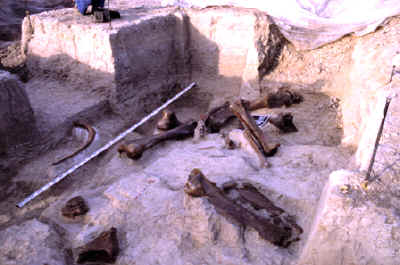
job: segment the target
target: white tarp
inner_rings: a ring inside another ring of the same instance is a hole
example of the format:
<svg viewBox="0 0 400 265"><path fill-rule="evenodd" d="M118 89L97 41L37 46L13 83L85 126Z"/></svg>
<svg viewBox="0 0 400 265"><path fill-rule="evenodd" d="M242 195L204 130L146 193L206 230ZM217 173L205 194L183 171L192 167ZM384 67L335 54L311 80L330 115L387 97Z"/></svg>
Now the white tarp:
<svg viewBox="0 0 400 265"><path fill-rule="evenodd" d="M338 39L345 35L353 32L358 35L363 35L374 31L386 18L400 14L400 0L235 0L231 1L227 0L163 0L161 5L178 5L184 7L202 7L221 5L229 5L238 7L253 8L263 11L270 15L288 40L292 42L298 49L313 49Z"/></svg>

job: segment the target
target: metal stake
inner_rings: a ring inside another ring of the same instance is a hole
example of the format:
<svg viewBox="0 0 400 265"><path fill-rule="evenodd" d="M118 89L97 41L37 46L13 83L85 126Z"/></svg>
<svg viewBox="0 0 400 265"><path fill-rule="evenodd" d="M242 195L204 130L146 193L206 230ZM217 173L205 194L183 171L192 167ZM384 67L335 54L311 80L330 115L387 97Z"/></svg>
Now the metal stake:
<svg viewBox="0 0 400 265"><path fill-rule="evenodd" d="M127 135L132 132L137 128L153 117L185 93L197 84L194 82L187 87L183 90L170 99L158 108L156 109L148 115L112 140L96 151L79 163L75 165L51 181L16 205L19 208L21 208L42 193L63 179L88 162L102 153L121 140Z"/></svg>
<svg viewBox="0 0 400 265"><path fill-rule="evenodd" d="M378 148L380 139L382 135L384 125L387 114L388 109L391 101L391 97L386 97L386 102L384 108L383 115L376 139L373 152L368 169L366 175L365 179L361 184L361 186L365 189L367 188L368 184L375 180L377 176L371 177L371 174L375 160L376 153Z"/></svg>
<svg viewBox="0 0 400 265"><path fill-rule="evenodd" d="M109 28L112 29L112 23L111 25L112 21L111 23L112 18L111 20L110 9L110 0L108 0L108 8L107 6L109 17L109 21L110 19L109 24Z"/></svg>

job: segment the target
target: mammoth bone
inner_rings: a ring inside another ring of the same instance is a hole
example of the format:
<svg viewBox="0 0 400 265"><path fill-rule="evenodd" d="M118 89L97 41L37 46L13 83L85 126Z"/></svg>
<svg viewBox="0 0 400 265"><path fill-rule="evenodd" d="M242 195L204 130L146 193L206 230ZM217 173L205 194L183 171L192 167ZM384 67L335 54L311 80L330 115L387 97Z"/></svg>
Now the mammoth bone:
<svg viewBox="0 0 400 265"><path fill-rule="evenodd" d="M284 106L289 107L293 104L299 104L304 100L302 95L296 92L285 89L273 92L261 98L249 101L245 100L241 100L244 107L249 111L256 110L262 108L278 108ZM235 116L230 107L231 104L228 101L223 104L210 110L207 114L205 119L205 125L209 133L213 133L218 132L235 118ZM283 113L285 114L272 115L272 116L269 122L276 127L283 133L295 132L298 130L293 123L293 116L289 113ZM173 120L172 116L171 120Z"/></svg>
<svg viewBox="0 0 400 265"><path fill-rule="evenodd" d="M298 104L304 101L303 96L297 92L286 89L279 89L278 91L269 93L265 96L255 100L250 101L246 101L247 108L251 111L262 108L279 108L284 106L289 108L293 104Z"/></svg>
<svg viewBox="0 0 400 265"><path fill-rule="evenodd" d="M267 140L264 134L260 128L256 124L253 118L249 113L243 103L243 100L238 100L230 105L230 109L237 118L238 118L245 129L245 135L248 140L260 159L261 165L267 167L268 165L267 161L266 161L265 157L272 156L276 153L278 148L281 144L268 144Z"/></svg>
<svg viewBox="0 0 400 265"><path fill-rule="evenodd" d="M270 116L269 123L270 123L280 130L282 133L286 133L297 132L298 130L294 124L293 121L293 115L290 113L287 112L285 113L274 114Z"/></svg>
<svg viewBox="0 0 400 265"><path fill-rule="evenodd" d="M124 144L119 146L118 150L119 154L124 153L130 158L135 160L140 158L145 151L160 143L164 141L171 140L178 140L193 136L197 123L196 121L189 121L189 122L182 124L175 128L158 134L136 140L126 145Z"/></svg>
<svg viewBox="0 0 400 265"><path fill-rule="evenodd" d="M301 227L296 224L293 218L285 213L283 209L277 207L267 198L262 194L252 185L248 183L244 184L239 188L236 183L229 183L223 186L223 189L218 188L215 183L208 180L199 169L193 169L184 188L185 193L193 197L206 197L210 203L214 206L217 212L229 220L233 220L238 223L242 231L247 226L254 228L262 238L270 242L275 245L282 247L287 247L293 242L299 240L299 236L303 231ZM239 193L239 198L233 200L228 193L231 189L236 189L236 192ZM268 216L262 215L257 211L262 209L268 212ZM250 204L252 208L245 207L246 204Z"/></svg>
<svg viewBox="0 0 400 265"><path fill-rule="evenodd" d="M157 122L157 126L156 126L158 130L165 131L173 129L177 127L182 124L177 118L174 112L168 109L166 109L162 112L162 116L161 119Z"/></svg>

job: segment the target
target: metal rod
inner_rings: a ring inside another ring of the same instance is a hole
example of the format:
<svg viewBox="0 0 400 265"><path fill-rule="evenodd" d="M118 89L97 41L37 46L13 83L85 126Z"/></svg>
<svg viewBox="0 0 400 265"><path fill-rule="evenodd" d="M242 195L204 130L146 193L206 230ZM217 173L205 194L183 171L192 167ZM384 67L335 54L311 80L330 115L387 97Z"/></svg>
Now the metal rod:
<svg viewBox="0 0 400 265"><path fill-rule="evenodd" d="M142 120L135 124L112 140L96 151L79 163L75 165L51 181L16 205L19 208L21 208L42 193L63 179L88 162L102 153L121 140L127 135L132 132L137 128L153 117L185 93L197 84L194 82L187 87L183 90L170 99L158 108L142 119Z"/></svg>
<svg viewBox="0 0 400 265"><path fill-rule="evenodd" d="M111 20L110 9L110 0L108 0L108 8L107 6L109 18L110 22L109 20L109 28L112 29L112 23L111 25L112 21L111 23L112 18Z"/></svg>
<svg viewBox="0 0 400 265"><path fill-rule="evenodd" d="M384 108L383 115L376 139L374 148L372 156L370 162L368 170L366 174L365 181L368 182L374 181L371 178L371 174L375 160L376 153L378 148L380 139L382 135L384 124L387 114L388 109L391 101L391 97L387 97L386 100L386 102Z"/></svg>

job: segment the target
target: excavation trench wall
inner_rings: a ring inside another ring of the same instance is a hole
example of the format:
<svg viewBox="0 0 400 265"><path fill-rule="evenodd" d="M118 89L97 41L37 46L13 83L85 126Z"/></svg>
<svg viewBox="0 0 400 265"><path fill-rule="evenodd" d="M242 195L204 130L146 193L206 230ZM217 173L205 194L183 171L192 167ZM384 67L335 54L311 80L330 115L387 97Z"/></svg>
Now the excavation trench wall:
<svg viewBox="0 0 400 265"><path fill-rule="evenodd" d="M288 208L309 215L300 220L306 231L295 258L281 259L277 253L272 251L273 261L289 264L296 261L302 264L334 264L339 259L344 260L342 264L380 264L380 258L387 264L395 264L392 259L399 247L395 240L399 232L395 229L398 218L395 213L400 205L390 199L399 190L396 185L387 192L384 199L364 199L359 188L345 197L340 191L340 187L361 176L356 173L368 166L386 97L398 91L399 81L395 75L391 86L386 86L392 70L392 60L399 50L400 29L397 17L392 19L383 29L362 38L348 36L336 42L312 51L298 51L286 41L264 13L247 9L215 7L203 9L166 9L127 8L121 10L122 19L114 20L111 24L93 24L89 17L81 17L72 8L42 13L24 19L22 45L31 74L34 78L59 79L69 85L65 88L78 96L83 94L109 103L111 110L129 123L149 112L187 84L195 80L199 86L180 101L181 107L197 115L227 100L239 98L254 99L275 89L285 86L305 94L307 99L314 100L306 109L310 114L297 110L300 127L303 131L283 139L288 148L283 151L287 158L271 158L278 167L273 178L262 180L276 193L297 194L296 187L303 190L298 193L307 193L308 188L280 174L298 177L318 191L310 194L313 202L304 206L301 199L287 203ZM197 226L197 220L184 223L191 229L197 229L192 236L194 241L183 241L201 249L212 239L212 228L202 227L212 224L207 207L203 202L190 200L185 196L184 208L194 215L208 219ZM399 124L395 117L399 110L398 98L394 98L389 115L389 123L385 143L390 150L395 149L396 134ZM169 166L172 173L159 172L160 168L168 167L169 163L160 156L145 174L156 172L168 176L166 183L170 186L181 184L182 178L170 183L182 165ZM118 181L103 193L113 202L113 211L119 207L128 207L128 202L121 201L119 193L128 193ZM373 242L372 236L362 242L362 233L370 230L381 240L393 242L393 246L383 246ZM96 227L101 225L108 206L88 218ZM321 155L296 157L296 152L306 152L310 148L320 148ZM354 155L344 163L337 150L349 149ZM368 217L371 212L380 220L377 224L366 221L360 225L358 221ZM303 167L316 162L323 173L307 171ZM87 229L76 237L73 244L82 243L90 231ZM254 246L261 256L263 252L259 239L252 234ZM338 169L335 163L351 170L337 172L328 177L330 168ZM326 121L333 116L326 110L328 104L338 115L333 123ZM210 169L210 175L214 171L221 181L226 179L218 169ZM146 178L139 178L137 185L147 189ZM357 245L357 250L350 256L344 249ZM44 213L50 219L58 205ZM228 242L234 241L229 233L220 235ZM175 199L174 187L164 196ZM393 220L383 230L381 226L388 219ZM102 206L105 199L95 198L95 202ZM294 166L287 171L278 171L288 165ZM243 166L241 170L251 175L251 170ZM368 206L363 207L356 203L368 201ZM307 127L307 115L314 118ZM256 260L253 264L266 264L260 260ZM287 180L291 185L278 184ZM130 256L126 254L123 259L130 261ZM334 207L341 207L344 211L336 211ZM398 178L391 178L395 183L399 183ZM188 148L190 154L198 152ZM129 246L133 252L140 250ZM307 135L314 140L307 142ZM351 212L352 207L357 209L356 213ZM322 181L313 182L314 177ZM165 183L160 180L160 188ZM373 253L367 249L372 246Z"/></svg>
<svg viewBox="0 0 400 265"><path fill-rule="evenodd" d="M33 74L39 73L67 80L77 89L99 94L111 102L113 109L131 121L149 112L191 81L196 81L200 86L191 94L202 112L227 100L238 98L253 99L276 88L286 85L293 88L325 93L340 100L343 128L343 143L357 151L356 163L366 169L371 152L370 146L376 134L381 114L385 99L385 92L391 90L384 86L389 80L392 69L392 59L396 54L397 34L383 32L357 39L348 37L313 51L297 51L285 41L275 26L271 24L267 15L257 11L235 8L216 8L179 10L170 8L151 10L137 8L122 10L122 19L113 21L112 25L91 23L90 17L79 16L72 8L41 13L23 21L23 49L27 51L28 65ZM377 44L378 35L385 37L385 45Z"/></svg>
<svg viewBox="0 0 400 265"><path fill-rule="evenodd" d="M208 105L214 105L235 97L254 98L260 95L258 66L262 63L271 61L279 54L282 44L277 31L270 31L270 24L267 15L254 11L239 9L190 10L162 9L150 11L145 9L130 9L122 11L122 20L113 20L111 30L109 24L93 24L89 17L81 17L72 9L47 12L32 16L30 22L25 18L23 25L24 48L28 55L28 64L33 73L44 72L49 75L62 76L72 82L79 83L79 89L104 92L111 100L115 109L121 113L128 110L136 115L140 114L141 109L147 112L162 100L164 95L169 95L192 80L199 84L199 88L194 92L196 99ZM31 25L34 31L33 37L30 37ZM47 38L51 33L55 38Z"/></svg>

